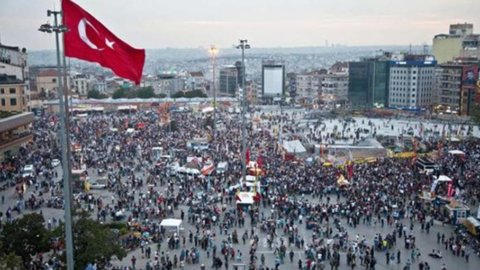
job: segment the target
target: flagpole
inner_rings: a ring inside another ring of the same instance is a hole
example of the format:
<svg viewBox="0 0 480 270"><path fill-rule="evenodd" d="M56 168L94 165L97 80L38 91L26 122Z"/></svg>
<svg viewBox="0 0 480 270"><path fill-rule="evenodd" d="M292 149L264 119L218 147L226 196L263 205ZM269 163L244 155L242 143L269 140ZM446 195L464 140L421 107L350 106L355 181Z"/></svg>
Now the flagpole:
<svg viewBox="0 0 480 270"><path fill-rule="evenodd" d="M61 62L60 42L59 37L60 33L65 33L68 29L63 25L58 25L58 15L62 15L62 11L57 11L47 10L47 17L54 16L54 25L44 24L40 26L39 31L49 33L55 32L57 64L57 79L58 81L57 94L59 101L59 109L60 127L58 136L60 136L62 164L65 208L65 231L66 253L67 270L74 270L74 264L73 241L72 230L71 201L71 178L70 151L68 141L68 131L67 129L68 123L66 111L68 100L66 94L66 80L64 85L63 81L64 77L63 73L64 69Z"/></svg>

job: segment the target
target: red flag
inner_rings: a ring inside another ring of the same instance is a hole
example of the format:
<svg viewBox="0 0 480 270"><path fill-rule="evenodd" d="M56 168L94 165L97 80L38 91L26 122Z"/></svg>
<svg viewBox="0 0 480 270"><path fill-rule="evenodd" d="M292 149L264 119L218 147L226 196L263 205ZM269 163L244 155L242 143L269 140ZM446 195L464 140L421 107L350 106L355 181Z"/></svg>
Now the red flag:
<svg viewBox="0 0 480 270"><path fill-rule="evenodd" d="M250 161L250 149L247 149L246 152L246 165L248 168L248 165Z"/></svg>
<svg viewBox="0 0 480 270"><path fill-rule="evenodd" d="M142 73L145 60L145 50L141 49L136 49L121 40L117 37L89 13L73 2L69 0L62 0L63 15L63 24L69 29L64 35L65 56L72 57L92 62L98 63L102 66L111 69L116 75L133 81L137 84L141 82Z"/></svg>

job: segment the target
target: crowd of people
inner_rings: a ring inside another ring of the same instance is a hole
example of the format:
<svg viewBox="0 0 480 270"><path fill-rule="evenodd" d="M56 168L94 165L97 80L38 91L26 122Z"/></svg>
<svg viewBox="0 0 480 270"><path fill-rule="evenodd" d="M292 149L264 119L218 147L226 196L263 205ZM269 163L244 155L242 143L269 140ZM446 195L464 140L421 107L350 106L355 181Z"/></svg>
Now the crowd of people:
<svg viewBox="0 0 480 270"><path fill-rule="evenodd" d="M305 143L312 141L334 143L338 138L321 124L310 129L299 126L300 112L286 112L282 115L259 112L254 115L247 128L249 155L248 159L255 160L262 173L257 176L259 199L248 205L237 204L236 192L248 189L242 179L241 128L240 115L218 112L214 130L212 115L186 112L171 114L169 123L163 121L154 109L131 112L98 113L84 117L72 117L70 125L70 143L76 146L72 152L72 167L76 169L86 168L85 173L89 179L107 178L106 190L98 192L79 190L74 203L89 212L92 218L103 222L118 221L125 222L130 232L139 232L121 238L121 244L131 252L123 261L112 261L108 267L114 269L234 269L243 265L248 269L281 269L287 262L299 269L338 269L343 267L373 269L378 265L398 264L407 269L430 269L429 258L440 258L435 250L443 248L468 262L470 254L478 251L473 237L462 237L454 233L437 235L438 246L433 247L432 256L426 256L430 250L419 250L415 236L421 232L435 238L435 220L449 222L441 205L427 203L422 197L422 191L429 191L436 175L452 176L456 200L472 207L478 207L480 190L477 161L480 156L480 146L475 138L456 143L438 137L436 160L439 169L428 176L415 166L415 159L381 158L372 163L354 164L348 185L338 185L339 175L346 175L345 166L325 166L316 157L310 163L301 158L286 160L278 143L279 133L287 139L299 139ZM52 165L53 159L60 159L57 135L58 125L55 115L46 114L34 122L34 142L21 149L19 154L2 162L0 180L7 191L2 192L2 205L6 197L11 204L1 216L0 225L17 217L26 210L33 211L54 205L56 199L61 200L58 168ZM204 175L200 173L176 173L176 167L186 165L199 169L204 165L228 162L228 170ZM363 124L344 121L341 128L346 132L355 132L361 127L370 130L350 139L359 140L363 137L379 135L370 122ZM173 233L158 225L164 218L177 218L183 220L182 231ZM34 177L22 177L22 168L30 163L35 167ZM381 227L383 232L368 236L355 233L359 227L374 231ZM198 148L189 143L197 139L208 140L208 148ZM434 192L447 196L446 186L439 185ZM447 153L452 149L462 150L465 154L461 157ZM55 227L62 218L49 219L49 228ZM163 149L162 155L156 155L151 148ZM409 130L401 130L399 136L406 136ZM411 254L405 262L403 254ZM394 125L387 120L385 125Z"/></svg>

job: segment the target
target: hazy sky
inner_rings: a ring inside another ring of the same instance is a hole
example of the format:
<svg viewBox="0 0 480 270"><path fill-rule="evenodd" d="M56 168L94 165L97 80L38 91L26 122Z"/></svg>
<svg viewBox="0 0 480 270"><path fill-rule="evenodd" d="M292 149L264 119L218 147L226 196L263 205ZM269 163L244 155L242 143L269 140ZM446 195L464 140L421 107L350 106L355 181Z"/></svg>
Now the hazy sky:
<svg viewBox="0 0 480 270"><path fill-rule="evenodd" d="M247 38L253 47L323 46L326 42L347 45L399 45L431 43L434 35L440 33L447 33L449 23L470 22L480 31L480 0L74 0L81 6L88 11L121 38L135 47L142 48L186 47L206 47L213 43L220 47L230 47L241 38ZM60 0L0 0L0 30L1 42L8 45L17 45L31 50L55 48L53 36L37 31L39 25L53 19L46 17L46 10L60 7Z"/></svg>

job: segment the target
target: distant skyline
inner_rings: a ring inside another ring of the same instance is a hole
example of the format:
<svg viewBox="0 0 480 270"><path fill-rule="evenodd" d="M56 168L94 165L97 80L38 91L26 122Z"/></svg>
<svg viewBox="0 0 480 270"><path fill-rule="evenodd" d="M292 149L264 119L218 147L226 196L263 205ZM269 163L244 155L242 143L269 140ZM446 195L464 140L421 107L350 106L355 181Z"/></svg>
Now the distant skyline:
<svg viewBox="0 0 480 270"><path fill-rule="evenodd" d="M433 36L440 33L448 33L449 24L466 22L474 24L474 32L480 32L480 7L477 0L300 0L179 0L175 1L157 0L74 0L89 12L120 38L135 47L148 49L169 47L180 48L208 47L211 43L221 48L228 48L237 43L239 38L247 38L253 47L289 47L322 46L334 44L353 46L376 45L402 45L427 43L431 45ZM30 50L54 49L54 36L36 31L40 25L53 19L46 16L46 9L60 9L60 0L0 0L0 40L2 44L24 47Z"/></svg>

